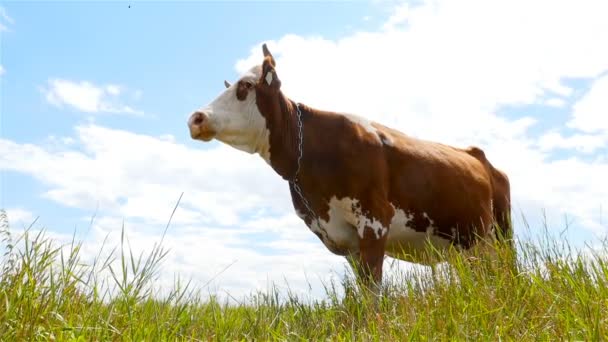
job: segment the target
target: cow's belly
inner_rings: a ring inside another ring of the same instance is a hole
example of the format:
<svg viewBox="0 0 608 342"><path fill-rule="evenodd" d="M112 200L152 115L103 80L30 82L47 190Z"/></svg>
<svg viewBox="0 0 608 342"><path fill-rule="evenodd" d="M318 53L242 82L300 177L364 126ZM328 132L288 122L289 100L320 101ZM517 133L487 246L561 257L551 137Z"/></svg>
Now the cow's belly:
<svg viewBox="0 0 608 342"><path fill-rule="evenodd" d="M386 242L386 254L392 257L406 261L424 264L428 264L436 262L428 256L434 253L428 249L431 247L439 252L446 250L451 244L451 240L434 235L435 228L433 224L432 218L429 218L429 225L425 231L416 231L411 226L412 216L407 214L402 209L395 209L395 213L392 219Z"/></svg>
<svg viewBox="0 0 608 342"><path fill-rule="evenodd" d="M339 255L355 254L359 252L360 233L357 228L360 222L370 222L369 218L361 216L361 212L358 208L358 200L347 198L338 199L333 197L328 204L328 220L317 218L308 226L321 240L330 251ZM412 216L395 207L395 213L391 221L386 243L386 255L399 259L419 263L427 263L424 252L428 252L429 244L439 251L446 249L451 244L450 240L434 235L434 230L432 218L428 218L430 223L426 230L421 232L413 229L410 224ZM378 237L387 230L376 231ZM297 213L302 217L301 213Z"/></svg>

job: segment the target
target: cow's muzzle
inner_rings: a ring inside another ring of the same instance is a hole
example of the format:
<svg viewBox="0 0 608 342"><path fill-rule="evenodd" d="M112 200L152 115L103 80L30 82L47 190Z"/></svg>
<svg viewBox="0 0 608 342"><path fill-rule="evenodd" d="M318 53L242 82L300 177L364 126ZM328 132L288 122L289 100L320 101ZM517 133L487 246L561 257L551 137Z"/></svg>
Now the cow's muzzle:
<svg viewBox="0 0 608 342"><path fill-rule="evenodd" d="M200 111L195 111L190 117L188 121L188 125L190 132L191 138L196 140L209 141L215 137L217 133L215 129L212 126L208 116L204 113Z"/></svg>

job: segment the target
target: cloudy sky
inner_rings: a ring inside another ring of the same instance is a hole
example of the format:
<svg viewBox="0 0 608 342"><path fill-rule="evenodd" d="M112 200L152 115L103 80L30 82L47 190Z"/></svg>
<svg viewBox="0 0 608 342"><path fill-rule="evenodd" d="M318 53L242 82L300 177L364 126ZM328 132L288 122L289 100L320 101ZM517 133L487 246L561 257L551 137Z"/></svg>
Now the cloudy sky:
<svg viewBox="0 0 608 342"><path fill-rule="evenodd" d="M577 244L606 234L608 217L608 158L608 2L601 0L558 1L433 0L405 2L293 3L136 3L29 3L5 2L0 9L0 207L7 209L11 226L18 231L38 217L37 227L45 227L57 240L67 239L73 232L86 241L84 253L93 256L107 235L110 244L118 243L123 222L134 250L147 250L158 240L182 191L183 196L164 244L170 250L158 284L171 284L174 274L193 279L195 285L208 284L209 290L240 296L256 289L265 289L272 280L298 291L322 293L321 282L344 271L344 259L331 255L293 213L287 186L259 157L240 152L215 142L206 144L190 140L185 122L191 112L211 101L223 88L223 79L234 81L240 73L261 62L261 43L267 42L275 57L284 92L293 99L318 108L352 112L392 126L414 136L460 146L477 145L483 148L493 164L507 172L511 180L517 234L524 232L521 214L538 230L546 214L551 230L560 231L568 224L567 238Z"/></svg>

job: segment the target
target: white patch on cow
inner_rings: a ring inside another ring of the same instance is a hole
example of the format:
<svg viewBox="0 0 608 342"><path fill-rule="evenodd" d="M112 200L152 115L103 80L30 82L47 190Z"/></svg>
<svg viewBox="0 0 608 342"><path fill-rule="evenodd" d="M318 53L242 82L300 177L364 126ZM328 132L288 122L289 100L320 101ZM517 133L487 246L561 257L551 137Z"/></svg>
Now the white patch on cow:
<svg viewBox="0 0 608 342"><path fill-rule="evenodd" d="M266 162L270 164L270 133L266 126L266 120L259 111L256 102L256 96L255 91L250 91L247 95L246 99L242 101L237 99L236 95L238 82L226 89L214 100L206 107L200 110L207 115L211 125L217 133L215 138L237 149L250 153L258 153ZM262 72L261 65L252 68L241 77L239 81L253 83L260 79Z"/></svg>
<svg viewBox="0 0 608 342"><path fill-rule="evenodd" d="M313 232L321 235L324 243L330 250L337 249L350 252L358 252L359 239L363 238L366 227L374 232L375 237L379 239L388 233L388 227L383 227L379 220L363 213L359 200L346 197L341 199L333 197L329 200L328 221L319 218L315 218L309 227ZM306 217L300 212L296 211L297 215L303 219Z"/></svg>
<svg viewBox="0 0 608 342"><path fill-rule="evenodd" d="M320 235L324 243L330 250L354 253L358 252L359 244L359 239L363 238L366 227L373 230L376 238L380 238L387 234L386 253L391 256L408 261L423 263L428 262L415 257L428 250L429 243L438 250L446 250L451 244L451 240L434 234L436 229L434 222L426 213L421 213L429 222L428 228L421 232L417 231L411 226L414 215L398 208L393 205L394 213L390 223L390 227L383 227L378 220L363 212L359 200L346 197L341 199L332 197L328 204L328 221L318 218L314 219L309 227L311 231ZM296 214L303 219L307 216L296 210Z"/></svg>
<svg viewBox="0 0 608 342"><path fill-rule="evenodd" d="M347 118L352 122L358 125L374 136L377 140L378 142L382 142L378 133L377 128L372 125L372 121L371 121L367 119L353 114L348 114L344 113L341 115L343 115Z"/></svg>
<svg viewBox="0 0 608 342"><path fill-rule="evenodd" d="M345 220L357 228L357 232L360 238L364 237L365 228L371 228L377 239L381 238L386 232L388 228L382 226L381 222L374 217L370 217L369 213L364 213L362 208L358 199L353 199L346 197L340 200L333 196L329 204L330 208L330 212L336 208L340 208Z"/></svg>
<svg viewBox="0 0 608 342"><path fill-rule="evenodd" d="M338 200L334 195L329 202L329 212L328 210L329 221L318 219L315 227L310 228L317 233L321 230L325 230L328 236L336 243L336 239L331 237L336 237L338 241L345 242L348 240L350 245L354 245L354 241L363 238L366 228L371 229L378 240L388 232L388 227L384 227L378 219L364 212L358 199L346 197Z"/></svg>
<svg viewBox="0 0 608 342"><path fill-rule="evenodd" d="M381 141L384 145L389 146L393 146L393 142L388 136L384 135L381 136Z"/></svg>
<svg viewBox="0 0 608 342"><path fill-rule="evenodd" d="M425 213L422 215L429 220L430 224L424 232L417 232L411 225L413 218L413 214L407 212L394 206L393 207L395 213L391 220L390 228L388 233L386 245L386 253L391 256L408 261L417 262L424 262L424 260L415 259L415 256L423 252L427 249L429 242L435 249L442 250L448 248L450 244L450 240L434 235L435 228L432 219Z"/></svg>
<svg viewBox="0 0 608 342"><path fill-rule="evenodd" d="M377 219L372 217L371 219L366 216L362 214L359 217L359 222L357 228L358 234L363 239L364 235L365 228L370 228L375 233L376 239L379 239L385 235L388 229L381 224Z"/></svg>
<svg viewBox="0 0 608 342"><path fill-rule="evenodd" d="M265 79L268 85L272 85L271 84L273 80L273 77L272 72L267 72L266 77L265 75Z"/></svg>
<svg viewBox="0 0 608 342"><path fill-rule="evenodd" d="M328 222L318 218L313 221L310 227L311 231L321 236L321 240L328 249L334 253L346 255L358 251L359 241L354 228L344 221L338 216L331 216Z"/></svg>
<svg viewBox="0 0 608 342"><path fill-rule="evenodd" d="M269 144L270 138L269 139L270 133L268 129L265 129L263 136L258 140L262 142L255 150L262 158L268 165L271 165L270 156L271 158L270 151L270 142Z"/></svg>
<svg viewBox="0 0 608 342"><path fill-rule="evenodd" d="M317 219L318 229L325 231L330 243L347 250L358 250L359 239L358 239L355 222L356 222L357 218L351 209L358 204L358 200L354 200L349 198L344 198L339 200L335 197L332 197L329 203L329 209L328 211L329 221L325 221L322 219Z"/></svg>

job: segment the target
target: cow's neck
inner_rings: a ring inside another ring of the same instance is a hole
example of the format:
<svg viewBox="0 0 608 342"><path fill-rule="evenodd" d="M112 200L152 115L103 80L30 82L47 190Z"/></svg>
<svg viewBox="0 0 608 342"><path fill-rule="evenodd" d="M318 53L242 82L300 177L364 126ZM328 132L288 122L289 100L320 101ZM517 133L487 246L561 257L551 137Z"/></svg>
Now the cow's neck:
<svg viewBox="0 0 608 342"><path fill-rule="evenodd" d="M281 93L277 96L274 96L272 100L264 101L264 108L260 108L266 119L266 125L269 132L270 158L270 164L274 170L286 180L293 180L296 174L299 155L298 144L299 144L298 125L298 116L295 104Z"/></svg>

